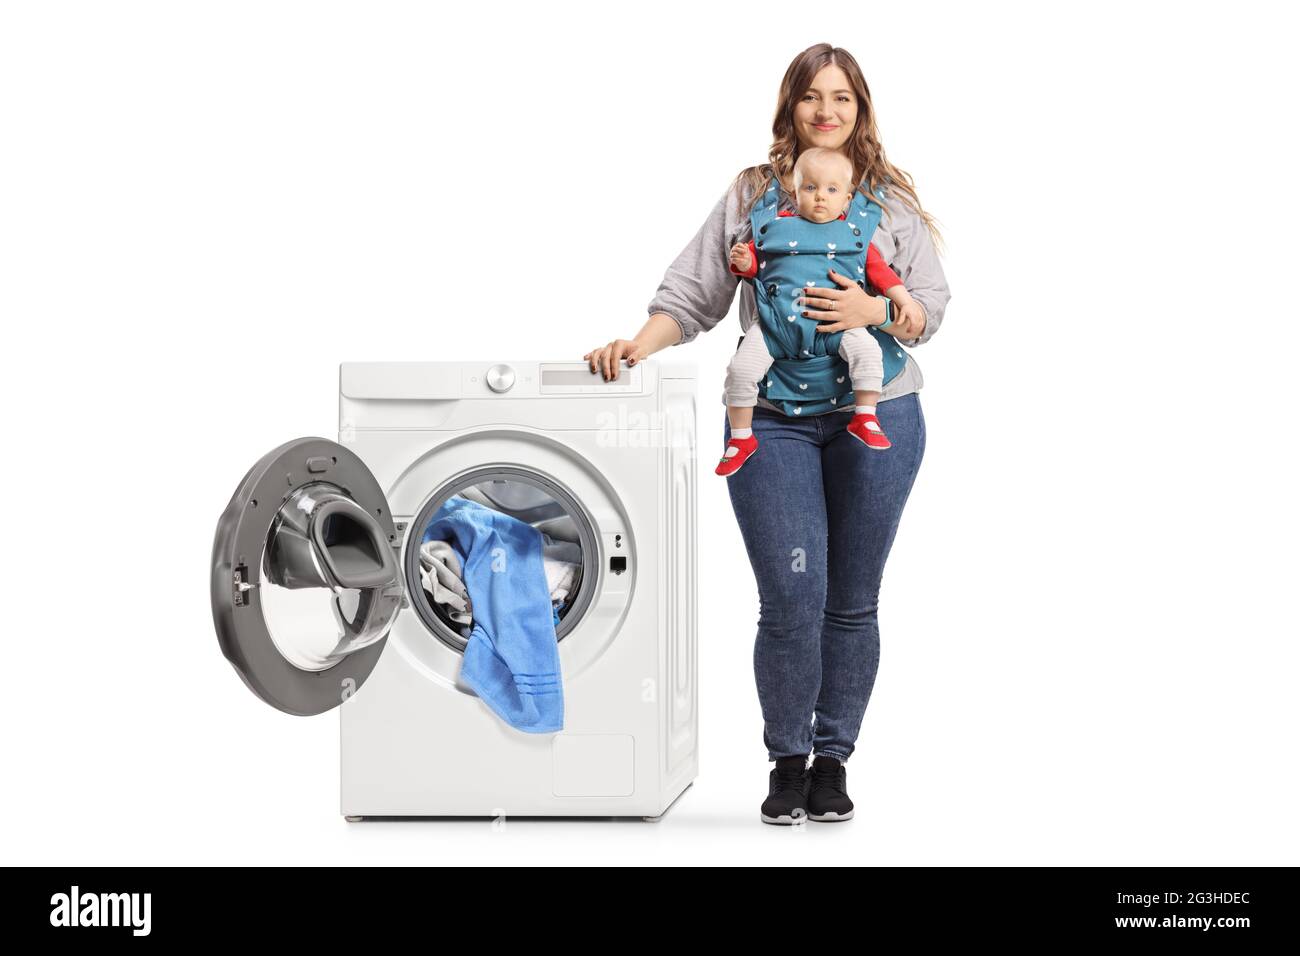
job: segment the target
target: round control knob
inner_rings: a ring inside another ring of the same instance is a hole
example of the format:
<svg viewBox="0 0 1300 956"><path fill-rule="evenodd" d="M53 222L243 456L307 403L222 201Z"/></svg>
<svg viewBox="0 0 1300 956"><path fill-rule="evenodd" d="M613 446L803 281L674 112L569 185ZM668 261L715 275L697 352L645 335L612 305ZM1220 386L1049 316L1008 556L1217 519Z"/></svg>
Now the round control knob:
<svg viewBox="0 0 1300 956"><path fill-rule="evenodd" d="M486 381L489 387L495 392L501 393L509 390L515 384L515 371L508 365L501 364L491 367L486 374Z"/></svg>

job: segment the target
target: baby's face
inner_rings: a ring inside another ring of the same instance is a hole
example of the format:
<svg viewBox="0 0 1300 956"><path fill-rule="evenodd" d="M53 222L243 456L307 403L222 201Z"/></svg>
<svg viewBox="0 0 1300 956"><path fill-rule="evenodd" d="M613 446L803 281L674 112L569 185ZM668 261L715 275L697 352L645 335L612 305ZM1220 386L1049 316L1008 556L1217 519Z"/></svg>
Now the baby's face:
<svg viewBox="0 0 1300 956"><path fill-rule="evenodd" d="M798 213L802 218L819 223L829 222L838 218L852 199L852 189L843 165L810 163L803 173L798 188Z"/></svg>

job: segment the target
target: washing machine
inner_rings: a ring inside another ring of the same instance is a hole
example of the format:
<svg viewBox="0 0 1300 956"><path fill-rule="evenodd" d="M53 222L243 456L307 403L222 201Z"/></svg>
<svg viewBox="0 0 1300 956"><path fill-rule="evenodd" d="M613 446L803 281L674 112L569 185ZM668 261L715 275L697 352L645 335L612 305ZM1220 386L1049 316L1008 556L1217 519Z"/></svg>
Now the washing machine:
<svg viewBox="0 0 1300 956"><path fill-rule="evenodd" d="M693 365L648 360L606 381L581 362L344 363L339 370L339 439L299 438L271 451L248 471L219 522L214 545L211 598L219 646L249 689L266 703L290 714L312 717L337 709L341 725L341 813L348 818L427 816L629 816L657 820L694 780L698 770L696 467L696 373ZM554 610L564 701L563 730L540 734L515 730L494 713L458 677L469 630L450 606L437 602L424 580L420 546L425 528L452 495L470 498L578 545L570 594Z"/></svg>

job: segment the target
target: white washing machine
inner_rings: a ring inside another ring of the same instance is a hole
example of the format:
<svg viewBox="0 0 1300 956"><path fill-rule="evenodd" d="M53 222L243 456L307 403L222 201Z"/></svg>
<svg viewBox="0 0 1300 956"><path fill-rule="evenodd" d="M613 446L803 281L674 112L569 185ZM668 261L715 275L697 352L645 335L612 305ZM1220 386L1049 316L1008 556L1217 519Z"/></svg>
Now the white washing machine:
<svg viewBox="0 0 1300 956"><path fill-rule="evenodd" d="M606 382L580 362L347 363L340 367L339 440L300 438L270 452L248 472L218 524L212 570L212 605L221 648L250 689L273 707L304 717L339 708L341 724L341 812L350 819L378 816L660 816L693 781L698 769L695 366L650 360ZM465 496L576 543L582 555L567 603L556 611L565 723L560 732L537 734L514 730L457 680L469 629L421 583L420 540L434 513L451 495Z"/></svg>

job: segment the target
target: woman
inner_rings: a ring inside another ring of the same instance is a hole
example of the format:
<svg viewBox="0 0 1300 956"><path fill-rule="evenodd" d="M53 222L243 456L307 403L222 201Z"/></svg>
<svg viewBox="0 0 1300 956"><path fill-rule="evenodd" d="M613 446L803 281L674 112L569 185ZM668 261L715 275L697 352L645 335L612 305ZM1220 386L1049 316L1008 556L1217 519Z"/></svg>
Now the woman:
<svg viewBox="0 0 1300 956"><path fill-rule="evenodd" d="M917 392L923 383L919 368L909 355L902 371L884 385L876 415L894 445L887 451L870 450L844 429L854 405L816 415L789 417L760 397L751 426L762 446L745 467L727 479L732 502L758 586L761 612L753 660L769 759L775 761L760 818L769 823L848 820L853 814L844 764L852 753L875 679L879 657L877 598L884 564L925 449L925 424ZM630 366L665 347L686 342L717 324L729 311L739 280L728 268L730 247L751 238L749 211L775 173L782 190L780 209L793 209L791 172L801 150L822 146L846 153L864 190L881 198L885 214L871 239L923 309L920 319L888 321L885 298L870 295L852 279L827 270L835 284L805 298L805 314L819 320L819 332L878 325L906 347L922 344L937 331L950 296L936 250L934 222L921 206L909 176L887 161L880 146L870 94L857 62L844 50L819 43L795 57L782 80L768 164L743 170L689 245L672 264L649 307L650 318L633 340L617 339L584 355L593 371L612 379L624 358ZM743 284L741 310L742 331L758 320L752 288ZM733 437L724 417L724 446Z"/></svg>

